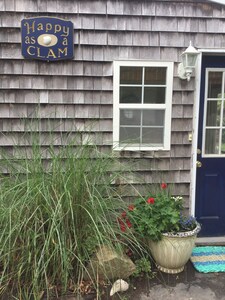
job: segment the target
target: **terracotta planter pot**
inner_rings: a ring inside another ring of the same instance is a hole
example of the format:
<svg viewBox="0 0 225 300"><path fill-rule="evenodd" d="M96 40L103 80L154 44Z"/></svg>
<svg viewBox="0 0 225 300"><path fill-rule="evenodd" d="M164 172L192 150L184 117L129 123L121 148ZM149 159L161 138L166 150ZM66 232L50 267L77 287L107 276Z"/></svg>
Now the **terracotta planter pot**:
<svg viewBox="0 0 225 300"><path fill-rule="evenodd" d="M172 274L179 273L183 271L185 265L191 256L192 250L195 245L197 234L200 230L200 225L198 224L196 228L192 231L183 232L179 232L175 234L167 233L163 234L163 239L157 242L152 241L148 241L151 253L156 263L157 268L162 271L166 273L170 273Z"/></svg>

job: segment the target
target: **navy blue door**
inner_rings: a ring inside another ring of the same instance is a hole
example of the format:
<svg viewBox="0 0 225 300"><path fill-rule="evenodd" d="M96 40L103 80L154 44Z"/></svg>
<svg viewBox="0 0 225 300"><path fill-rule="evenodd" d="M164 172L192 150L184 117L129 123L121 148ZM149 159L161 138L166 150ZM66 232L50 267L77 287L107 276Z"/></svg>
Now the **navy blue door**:
<svg viewBox="0 0 225 300"><path fill-rule="evenodd" d="M196 191L196 216L198 220L202 225L201 236L218 236L225 235L225 56L203 56L202 64L201 83L200 101L199 124L197 158Z"/></svg>

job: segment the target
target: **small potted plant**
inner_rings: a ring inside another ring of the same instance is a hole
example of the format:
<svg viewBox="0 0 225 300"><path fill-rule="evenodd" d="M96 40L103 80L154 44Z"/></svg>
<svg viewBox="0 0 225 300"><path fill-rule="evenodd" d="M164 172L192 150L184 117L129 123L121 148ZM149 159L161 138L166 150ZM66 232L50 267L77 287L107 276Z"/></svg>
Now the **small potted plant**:
<svg viewBox="0 0 225 300"><path fill-rule="evenodd" d="M122 212L120 222L121 230L125 231L128 228L132 229L135 234L144 239L150 248L151 253L155 261L158 268L162 271L168 273L178 273L183 271L184 267L191 255L200 226L194 217L183 215L183 198L179 196L175 197L171 196L168 187L166 183L162 183L160 189L150 194L146 198L142 197L137 199L132 205L129 205L127 212Z"/></svg>

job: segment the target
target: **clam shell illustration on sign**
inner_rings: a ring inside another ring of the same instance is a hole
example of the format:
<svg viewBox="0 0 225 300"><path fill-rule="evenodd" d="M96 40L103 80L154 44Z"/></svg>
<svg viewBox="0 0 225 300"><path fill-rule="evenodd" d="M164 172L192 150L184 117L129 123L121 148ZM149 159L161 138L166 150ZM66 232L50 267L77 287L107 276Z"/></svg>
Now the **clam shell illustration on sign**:
<svg viewBox="0 0 225 300"><path fill-rule="evenodd" d="M38 44L46 47L50 47L56 45L58 41L58 40L57 36L50 34L43 34L39 36L37 40Z"/></svg>

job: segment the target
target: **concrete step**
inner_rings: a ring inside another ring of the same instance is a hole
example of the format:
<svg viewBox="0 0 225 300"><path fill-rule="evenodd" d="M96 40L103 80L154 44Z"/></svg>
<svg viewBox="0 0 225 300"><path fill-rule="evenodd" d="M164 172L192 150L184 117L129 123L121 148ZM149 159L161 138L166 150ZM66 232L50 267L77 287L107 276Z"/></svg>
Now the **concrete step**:
<svg viewBox="0 0 225 300"><path fill-rule="evenodd" d="M198 237L196 241L196 245L212 245L210 246L215 245L225 245L225 236L221 236L219 237Z"/></svg>

